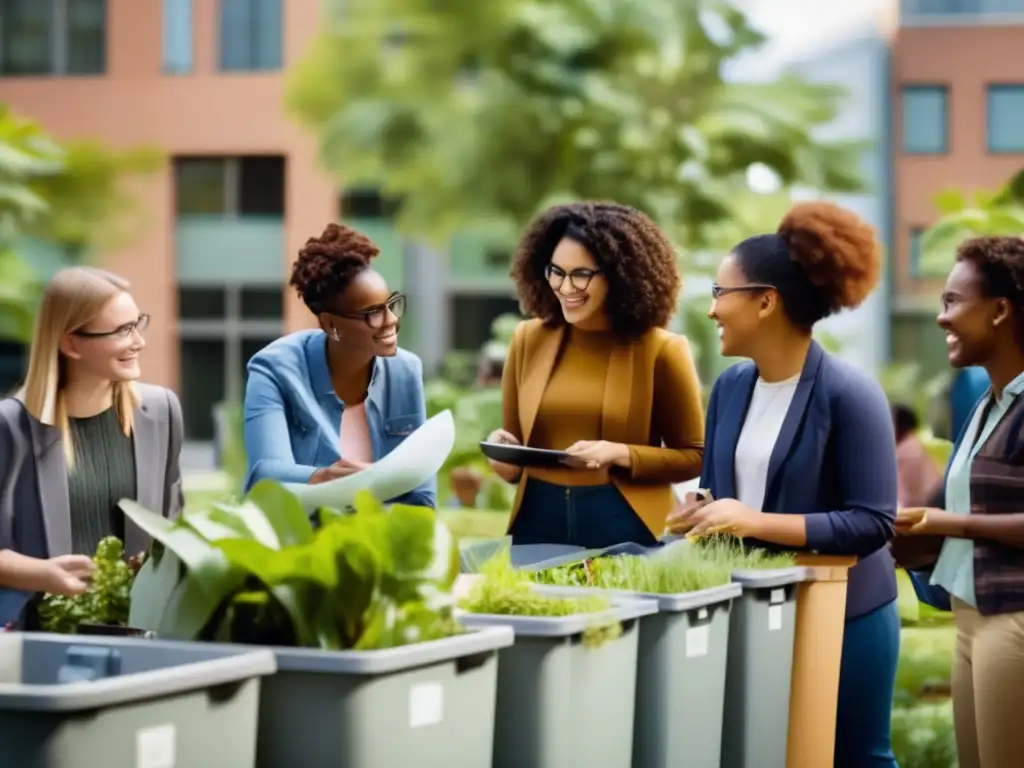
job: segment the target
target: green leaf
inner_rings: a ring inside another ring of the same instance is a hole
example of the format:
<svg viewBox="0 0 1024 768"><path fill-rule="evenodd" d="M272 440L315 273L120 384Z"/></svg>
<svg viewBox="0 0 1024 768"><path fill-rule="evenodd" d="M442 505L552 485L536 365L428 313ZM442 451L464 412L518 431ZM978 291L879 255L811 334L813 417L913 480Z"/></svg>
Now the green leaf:
<svg viewBox="0 0 1024 768"><path fill-rule="evenodd" d="M959 189L948 189L938 193L932 197L932 202L942 215L956 213L967 207L967 201L965 195Z"/></svg>
<svg viewBox="0 0 1024 768"><path fill-rule="evenodd" d="M271 479L262 479L250 491L247 497L263 511L276 536L277 540L281 546L310 543L313 539L313 529L310 521L298 499L281 484Z"/></svg>

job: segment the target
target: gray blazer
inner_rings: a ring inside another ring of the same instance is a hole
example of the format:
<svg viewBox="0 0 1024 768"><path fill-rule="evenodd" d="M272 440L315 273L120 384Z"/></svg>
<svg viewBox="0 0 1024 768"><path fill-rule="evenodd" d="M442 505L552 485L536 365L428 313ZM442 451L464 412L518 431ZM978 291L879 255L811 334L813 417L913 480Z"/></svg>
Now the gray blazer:
<svg viewBox="0 0 1024 768"><path fill-rule="evenodd" d="M10 549L35 557L52 557L71 553L71 523L66 466L59 429L42 424L28 414L21 402L13 397L0 401L0 549ZM178 397L171 391L161 386L137 384L141 402L134 419L133 436L136 471L137 501L144 507L168 518L176 518L183 506L180 454L183 440L183 421ZM150 538L127 518L125 524L125 551L132 556L148 548Z"/></svg>

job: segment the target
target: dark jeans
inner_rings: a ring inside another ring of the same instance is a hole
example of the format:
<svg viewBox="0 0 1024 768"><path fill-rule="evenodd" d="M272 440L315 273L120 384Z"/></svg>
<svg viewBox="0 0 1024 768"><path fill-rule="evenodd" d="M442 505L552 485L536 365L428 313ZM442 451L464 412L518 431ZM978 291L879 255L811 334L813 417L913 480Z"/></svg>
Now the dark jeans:
<svg viewBox="0 0 1024 768"><path fill-rule="evenodd" d="M530 544L557 544L582 547L586 549L603 548L627 542L651 547L657 540L614 485L587 486L579 487L558 485L528 478L519 510L510 531L513 545Z"/></svg>
<svg viewBox="0 0 1024 768"><path fill-rule="evenodd" d="M891 748L890 723L900 645L900 624L897 603L893 601L864 615L851 620L845 626L840 673L834 768L897 768Z"/></svg>

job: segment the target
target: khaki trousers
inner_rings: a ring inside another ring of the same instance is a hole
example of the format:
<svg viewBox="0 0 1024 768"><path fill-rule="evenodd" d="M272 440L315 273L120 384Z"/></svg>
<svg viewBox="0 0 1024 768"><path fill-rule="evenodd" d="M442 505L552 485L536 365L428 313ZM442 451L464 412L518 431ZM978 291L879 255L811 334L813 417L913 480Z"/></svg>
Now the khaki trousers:
<svg viewBox="0 0 1024 768"><path fill-rule="evenodd" d="M1024 728L1021 724L1024 713L1024 612L982 616L975 608L954 598L952 602L957 634L951 681L954 706L955 731L961 768L1021 768L1024 764Z"/></svg>

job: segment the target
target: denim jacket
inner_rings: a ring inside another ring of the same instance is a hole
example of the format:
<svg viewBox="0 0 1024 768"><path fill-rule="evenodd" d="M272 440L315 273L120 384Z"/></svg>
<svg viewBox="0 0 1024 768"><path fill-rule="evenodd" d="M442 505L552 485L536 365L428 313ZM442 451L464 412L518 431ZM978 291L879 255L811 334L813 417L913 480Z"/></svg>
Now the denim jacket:
<svg viewBox="0 0 1024 768"><path fill-rule="evenodd" d="M306 483L316 469L332 464L340 458L338 435L345 405L335 394L327 365L325 332L308 329L290 334L275 341L250 359L244 404L244 425L247 471L243 490L247 492L258 480L267 477L290 483ZM366 414L375 461L388 454L426 420L426 413L421 360L412 353L399 349L395 357L374 359L366 406ZM433 508L436 503L436 478L432 478L417 489L394 501Z"/></svg>

